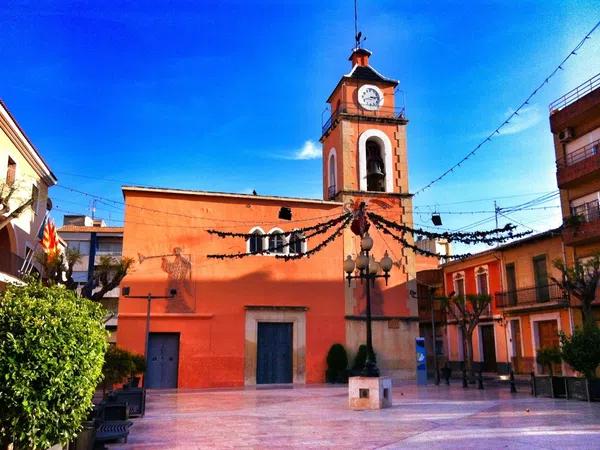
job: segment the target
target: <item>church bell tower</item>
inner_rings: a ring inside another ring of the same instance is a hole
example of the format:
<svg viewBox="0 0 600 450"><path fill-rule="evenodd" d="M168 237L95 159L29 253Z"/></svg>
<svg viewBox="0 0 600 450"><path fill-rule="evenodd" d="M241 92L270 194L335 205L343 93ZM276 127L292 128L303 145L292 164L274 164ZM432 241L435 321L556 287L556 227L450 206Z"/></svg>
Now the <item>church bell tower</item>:
<svg viewBox="0 0 600 450"><path fill-rule="evenodd" d="M360 47L357 36L357 44L350 56L351 68L338 82L327 100L331 113L322 126L323 199L342 202L347 209L364 202L368 210L412 227L412 196L408 190L408 177L406 129L408 123L403 106L396 103L395 95L399 82L384 76L369 64L371 52ZM416 290L414 254L372 226L369 231L375 243L371 254L378 260L387 251L394 263L388 285L376 284L371 291L371 309L377 320L373 321L373 342L379 366L383 373L401 378L413 378L415 373L414 351L415 339L418 335L417 301L408 294ZM346 331L346 347L352 356L365 341L365 287L359 283L347 285L344 292ZM360 238L347 228L343 236L344 259L348 254L354 259L360 251ZM412 236L405 236L406 240L412 242Z"/></svg>
<svg viewBox="0 0 600 450"><path fill-rule="evenodd" d="M341 78L327 100L331 113L328 120L322 125L322 135L320 140L323 145L323 194L325 200L341 200L345 193L385 193L408 194L408 182L406 148L406 126L408 122L404 113L404 105L396 106L395 95L398 81L385 77L369 65L370 51L362 48L355 48L350 55L351 71Z"/></svg>

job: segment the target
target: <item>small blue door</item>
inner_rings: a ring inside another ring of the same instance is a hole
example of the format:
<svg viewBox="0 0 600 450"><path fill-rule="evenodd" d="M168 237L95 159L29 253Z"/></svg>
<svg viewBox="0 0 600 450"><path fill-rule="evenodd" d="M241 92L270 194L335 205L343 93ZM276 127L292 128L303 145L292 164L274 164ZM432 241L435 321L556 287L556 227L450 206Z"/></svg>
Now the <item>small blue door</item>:
<svg viewBox="0 0 600 450"><path fill-rule="evenodd" d="M149 349L146 386L148 388L177 388L178 373L179 333L150 333L149 340Z"/></svg>
<svg viewBox="0 0 600 450"><path fill-rule="evenodd" d="M293 379L292 374L293 361L292 357L293 347L292 349L293 323L258 322L257 355L257 367L256 380L257 384L292 383Z"/></svg>

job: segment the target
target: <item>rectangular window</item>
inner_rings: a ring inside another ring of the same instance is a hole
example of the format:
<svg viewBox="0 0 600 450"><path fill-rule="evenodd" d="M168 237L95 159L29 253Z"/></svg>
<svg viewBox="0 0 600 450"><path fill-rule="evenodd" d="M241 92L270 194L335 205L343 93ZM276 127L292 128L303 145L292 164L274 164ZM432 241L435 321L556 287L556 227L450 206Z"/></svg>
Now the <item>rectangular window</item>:
<svg viewBox="0 0 600 450"><path fill-rule="evenodd" d="M37 215L38 204L39 194L39 190L37 186L36 185L32 185L32 190L31 194L32 202L31 207L35 215L36 213Z"/></svg>
<svg viewBox="0 0 600 450"><path fill-rule="evenodd" d="M455 279L456 295L460 297L464 297L465 293L464 284L464 279L457 279L456 281Z"/></svg>
<svg viewBox="0 0 600 450"><path fill-rule="evenodd" d="M509 306L513 306L517 304L517 295L516 272L514 263L509 263L505 265L507 285Z"/></svg>
<svg viewBox="0 0 600 450"><path fill-rule="evenodd" d="M546 260L546 255L540 255L533 258L533 264L536 292L537 302L545 302L549 300L549 295L548 278Z"/></svg>
<svg viewBox="0 0 600 450"><path fill-rule="evenodd" d="M477 274L477 290L478 294L483 295L487 295L488 293L488 276L487 272L482 272Z"/></svg>
<svg viewBox="0 0 600 450"><path fill-rule="evenodd" d="M9 155L8 160L6 178L6 184L11 187L14 183L16 178L16 163Z"/></svg>

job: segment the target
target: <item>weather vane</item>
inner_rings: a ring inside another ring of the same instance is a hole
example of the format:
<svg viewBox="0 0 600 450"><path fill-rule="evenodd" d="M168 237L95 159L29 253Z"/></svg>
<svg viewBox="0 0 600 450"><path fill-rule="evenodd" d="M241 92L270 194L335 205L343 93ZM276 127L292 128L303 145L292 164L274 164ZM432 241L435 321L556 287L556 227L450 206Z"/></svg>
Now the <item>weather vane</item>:
<svg viewBox="0 0 600 450"><path fill-rule="evenodd" d="M354 0L354 17L355 39L355 49L361 48L360 47L360 42L366 40L366 37L362 39L362 32L358 31L358 23L357 4L357 0Z"/></svg>

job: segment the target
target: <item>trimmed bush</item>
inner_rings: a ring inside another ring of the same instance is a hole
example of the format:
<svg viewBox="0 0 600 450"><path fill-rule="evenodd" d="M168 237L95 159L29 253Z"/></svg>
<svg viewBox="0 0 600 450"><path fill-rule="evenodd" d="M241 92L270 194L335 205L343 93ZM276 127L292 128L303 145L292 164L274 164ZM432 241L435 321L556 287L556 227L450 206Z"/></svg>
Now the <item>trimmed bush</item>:
<svg viewBox="0 0 600 450"><path fill-rule="evenodd" d="M367 354L367 348L365 344L360 345L356 355L354 361L352 368L353 373L358 373L364 368L366 360ZM376 363L376 353L373 349L373 358Z"/></svg>
<svg viewBox="0 0 600 450"><path fill-rule="evenodd" d="M555 347L547 347L538 349L537 353L536 362L548 369L549 376L553 376L553 364L560 364L561 360L561 352L559 348Z"/></svg>
<svg viewBox="0 0 600 450"><path fill-rule="evenodd" d="M575 370L583 374L587 379L591 379L595 378L595 372L600 362L600 330L594 325L588 325L583 328L577 328L571 337L567 336L562 332L560 336L562 353L562 358Z"/></svg>
<svg viewBox="0 0 600 450"><path fill-rule="evenodd" d="M330 349L327 356L327 362L328 368L326 374L326 381L329 383L343 383L347 382L348 357L345 349L341 344L335 343Z"/></svg>
<svg viewBox="0 0 600 450"><path fill-rule="evenodd" d="M0 447L5 448L12 442L16 448L45 449L57 443L66 443L77 435L83 421L92 407L92 397L100 379L102 366L107 344L103 319L105 312L99 304L79 297L71 291L58 286L45 287L37 281L23 286L9 285L0 298Z"/></svg>

